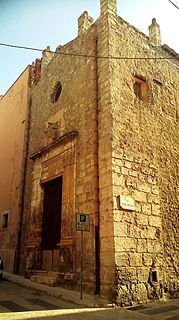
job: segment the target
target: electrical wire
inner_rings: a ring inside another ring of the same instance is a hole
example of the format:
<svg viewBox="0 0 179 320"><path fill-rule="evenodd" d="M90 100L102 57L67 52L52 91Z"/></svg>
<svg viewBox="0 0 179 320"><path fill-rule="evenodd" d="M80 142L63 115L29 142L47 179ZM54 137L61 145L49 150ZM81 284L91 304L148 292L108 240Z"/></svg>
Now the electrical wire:
<svg viewBox="0 0 179 320"><path fill-rule="evenodd" d="M178 9L179 9L179 7L174 3L170 0L167 0Z"/></svg>
<svg viewBox="0 0 179 320"><path fill-rule="evenodd" d="M156 60L173 59L177 59L179 58L179 54L174 57L135 57L126 57L108 56L97 56L98 59L108 59L125 60ZM64 52L54 51L46 49L47 52L55 54L59 54L65 56L72 56L88 58L95 58L95 56L93 55L84 54L76 53L72 53ZM43 49L30 47L24 46L15 45L3 43L0 43L0 46L2 46L19 49L29 50L33 51L44 52L45 50Z"/></svg>

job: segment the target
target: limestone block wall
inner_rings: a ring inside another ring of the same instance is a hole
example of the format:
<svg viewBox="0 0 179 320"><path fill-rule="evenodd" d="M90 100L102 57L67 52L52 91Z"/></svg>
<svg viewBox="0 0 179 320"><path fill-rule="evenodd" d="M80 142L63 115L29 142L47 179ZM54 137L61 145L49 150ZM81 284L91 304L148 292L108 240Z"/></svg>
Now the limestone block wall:
<svg viewBox="0 0 179 320"><path fill-rule="evenodd" d="M105 58L97 58L98 70L98 129L99 173L99 188L100 234L100 291L101 295L107 296L111 299L114 299L115 268L115 263L114 230L113 207L112 178L112 120L111 107L112 103L111 98L111 79L109 76L111 72L111 66L109 56L113 45L111 37L111 31L113 27L111 27L111 21L113 21L115 14L115 1L111 1L110 5L105 1L101 1L101 15L97 25L98 38L97 57L107 57Z"/></svg>
<svg viewBox="0 0 179 320"><path fill-rule="evenodd" d="M122 306L175 295L177 287L177 230L178 226L177 213L177 158L178 146L177 127L178 113L177 109L178 69L172 61L156 59L159 55L147 36L143 34L116 15L116 1L101 0L101 17L93 24L86 11L79 20L79 36L68 44L57 49L53 58L44 65L40 81L32 87L32 107L29 157L34 153L41 154L43 160L29 160L27 186L32 185L32 195L26 195L24 227L24 240L28 247L30 236L28 226L35 216L40 221L43 198L42 181L43 161L50 161L63 151L63 147L53 143L70 132L77 132L75 143L75 163L72 182L74 195L73 202L73 215L74 265L73 288L79 288L80 263L78 258L80 254L80 235L75 228L76 212L90 214L90 232L84 234L84 274L85 290L92 292L100 288L101 295L107 296ZM24 255L24 263L30 261L34 267L41 267L39 256L31 256L26 249ZM58 100L54 102L54 93L59 83L61 84L61 94ZM34 240L40 244L40 233L38 229ZM74 56L63 54L74 53ZM117 60L113 57L123 57Z"/></svg>
<svg viewBox="0 0 179 320"><path fill-rule="evenodd" d="M149 163L144 163L142 159L128 156L121 150L121 156L113 157L113 187L115 199L114 207L115 205L114 218L115 224L114 228L117 276L116 281L118 292L118 303L123 305L133 302L139 302L148 300L156 297L160 297L160 287L164 280L163 252L162 229L162 222L160 212L160 203L159 188L157 184L157 175L156 168Z"/></svg>
<svg viewBox="0 0 179 320"><path fill-rule="evenodd" d="M29 151L29 157L33 154L48 146L64 135L73 131L77 132L75 157L76 161L75 172L74 197L72 205L73 207L73 218L74 260L74 284L78 289L80 272L80 232L76 232L76 213L85 213L90 215L90 232L84 233L84 284L85 290L94 292L96 284L95 235L96 218L97 214L96 197L97 188L96 183L96 119L95 111L96 95L96 66L94 58L77 56L80 54L86 54L90 56L94 56L96 32L94 25L90 30L65 46L58 48L54 56L49 63L43 70L40 81L36 85L32 87L32 102L31 125ZM43 191L38 191L38 199L34 199L34 190L32 196L28 195L25 207L28 208L25 215L24 226L24 234L25 242L30 248L30 235L28 226L32 218L33 212L38 211L36 215L42 215L42 210L38 209L39 196L43 202ZM29 183L32 183L33 171L43 164L41 163L37 166L33 160L29 160ZM61 94L58 101L54 102L52 96L55 90L55 86L60 81L62 88ZM41 182L41 178L37 175L35 186L42 189ZM24 260L28 262L28 248L24 254ZM74 56L62 55L65 53L74 53ZM58 154L59 150L57 146L54 150L55 154ZM69 201L67 198L63 198L64 203ZM62 216L69 213L67 212L62 212ZM50 151L49 157L53 157ZM37 236L37 242L40 242ZM37 260L37 256L33 258ZM41 266L36 264L38 268ZM35 205L35 211L33 209Z"/></svg>
<svg viewBox="0 0 179 320"><path fill-rule="evenodd" d="M113 71L110 75L113 86L111 86L111 105L113 121L112 164L113 175L114 223L115 256L116 264L116 282L117 300L120 305L128 305L134 302L142 302L152 299L175 295L177 291L178 254L177 247L178 213L177 186L178 182L177 173L178 133L177 112L178 70L175 64L168 60L146 59L156 56L155 47L149 44L149 38L118 17L112 24L116 26L112 36L116 46L113 50L113 55L126 57L126 60L111 60L111 67ZM139 97L135 94L134 85L136 75L144 82L145 90L145 96ZM120 196L125 196L126 208L121 207ZM139 60L134 57L147 58Z"/></svg>

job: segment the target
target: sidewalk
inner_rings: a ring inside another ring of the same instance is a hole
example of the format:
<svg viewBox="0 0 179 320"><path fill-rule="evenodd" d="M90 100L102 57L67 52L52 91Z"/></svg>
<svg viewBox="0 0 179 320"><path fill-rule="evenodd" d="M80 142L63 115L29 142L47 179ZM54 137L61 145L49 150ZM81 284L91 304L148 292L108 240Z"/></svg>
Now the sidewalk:
<svg viewBox="0 0 179 320"><path fill-rule="evenodd" d="M13 283L15 283L23 286L30 289L39 291L44 292L51 296L58 297L62 300L67 301L73 303L78 306L92 308L98 308L105 307L110 308L115 306L107 300L101 298L97 296L93 296L83 293L82 299L80 299L80 292L69 290L59 287L51 287L40 284L32 281L22 276L17 275L5 272L3 272L3 278Z"/></svg>
<svg viewBox="0 0 179 320"><path fill-rule="evenodd" d="M74 303L74 309L51 310L10 313L1 313L1 320L23 320L27 319L32 320L99 320L162 320L179 320L179 299L176 299L164 301L154 301L156 302L125 308L118 308L104 299L95 296L91 296L87 294L83 294L83 300L80 299L80 293L71 290L67 290L59 287L50 287L33 282L21 276L4 272L3 277L4 279L33 290L44 292L51 296L58 298L63 301Z"/></svg>

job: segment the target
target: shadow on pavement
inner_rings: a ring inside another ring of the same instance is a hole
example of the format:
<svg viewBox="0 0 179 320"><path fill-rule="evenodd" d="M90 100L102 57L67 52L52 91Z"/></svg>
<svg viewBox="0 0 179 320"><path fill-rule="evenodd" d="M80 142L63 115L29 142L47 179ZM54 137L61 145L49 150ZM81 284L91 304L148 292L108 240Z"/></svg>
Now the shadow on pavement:
<svg viewBox="0 0 179 320"><path fill-rule="evenodd" d="M41 311L36 315L32 313L31 315L26 313L22 313L19 315L12 315L12 312L11 315L11 319L14 320L26 320L24 319L33 320L99 320L97 319L106 320L104 319L111 320L135 320L133 319L140 320L148 320L152 318L145 315L141 315L137 313L136 314L133 312L118 308L114 309L104 309L106 310L87 309L85 312L85 309L79 310L74 310L74 313L70 310L53 311L49 312L48 310L46 316L44 310L42 315ZM2 316L2 320L5 319L3 320L10 319L5 317L5 313L3 318Z"/></svg>

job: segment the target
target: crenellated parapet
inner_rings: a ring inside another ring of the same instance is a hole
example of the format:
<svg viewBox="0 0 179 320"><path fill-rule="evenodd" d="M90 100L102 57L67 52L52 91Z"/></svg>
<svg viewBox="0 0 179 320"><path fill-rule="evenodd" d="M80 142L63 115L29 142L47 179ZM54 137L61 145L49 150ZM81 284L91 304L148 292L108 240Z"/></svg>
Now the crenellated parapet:
<svg viewBox="0 0 179 320"><path fill-rule="evenodd" d="M50 46L46 46L48 47L43 51L42 56L41 72L43 73L44 70L49 63L53 57L53 52L51 50Z"/></svg>
<svg viewBox="0 0 179 320"><path fill-rule="evenodd" d="M115 15L117 14L117 1L115 0L100 0L100 10L101 16L106 14L110 14Z"/></svg>
<svg viewBox="0 0 179 320"><path fill-rule="evenodd" d="M40 59L36 59L34 63L33 61L32 64L30 68L29 81L29 85L32 86L32 85L37 83L40 80L41 76L41 68L42 60Z"/></svg>
<svg viewBox="0 0 179 320"><path fill-rule="evenodd" d="M93 18L89 16L87 11L84 11L82 15L78 18L78 35L80 35L84 33L92 24L93 22Z"/></svg>
<svg viewBox="0 0 179 320"><path fill-rule="evenodd" d="M161 46L161 40L160 27L158 23L157 23L155 18L152 19L152 23L149 27L149 39L150 43L156 46Z"/></svg>

